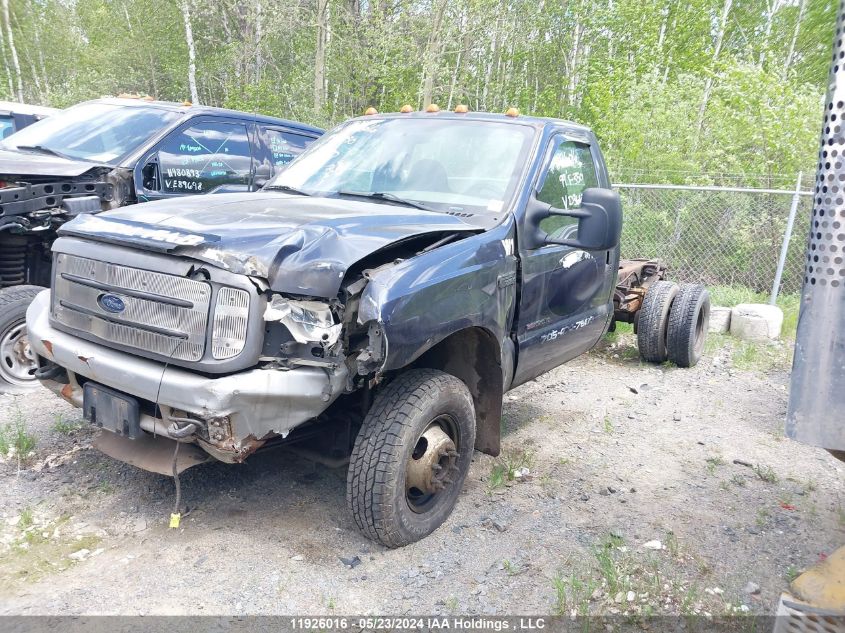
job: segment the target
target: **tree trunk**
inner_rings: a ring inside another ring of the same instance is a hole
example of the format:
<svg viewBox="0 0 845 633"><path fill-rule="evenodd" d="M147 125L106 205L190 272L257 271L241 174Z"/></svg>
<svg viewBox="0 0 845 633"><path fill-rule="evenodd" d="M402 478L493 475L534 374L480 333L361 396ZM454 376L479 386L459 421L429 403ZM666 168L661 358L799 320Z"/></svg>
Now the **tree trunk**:
<svg viewBox="0 0 845 633"><path fill-rule="evenodd" d="M261 0L256 0L255 36L255 65L254 74L256 82L260 81L263 65L262 50L263 28L262 3Z"/></svg>
<svg viewBox="0 0 845 633"><path fill-rule="evenodd" d="M6 29L6 33L13 62L17 83L17 98L20 103L24 101L21 69L16 47L14 41L14 37L11 25L9 5L9 0L2 0L3 11L4 15Z"/></svg>
<svg viewBox="0 0 845 633"><path fill-rule="evenodd" d="M447 109L451 111L458 79L461 68L462 57L465 50L468 50L471 44L469 33L466 29L466 25L463 23L464 34L462 40L461 46L457 52L456 59L450 83L450 87L447 105Z"/></svg>
<svg viewBox="0 0 845 633"><path fill-rule="evenodd" d="M422 101L423 110L431 104L434 84L434 80L437 70L441 38L441 31L444 13L446 6L446 0L440 0L437 6L433 7L434 12L432 25L426 47L424 61L424 73Z"/></svg>
<svg viewBox="0 0 845 633"><path fill-rule="evenodd" d="M569 80L567 92L567 97L566 101L569 106L573 105L575 101L575 92L577 88L578 80L578 67L580 56L580 47L584 28L580 16L577 16L574 31L574 40L570 56L569 67Z"/></svg>
<svg viewBox="0 0 845 633"><path fill-rule="evenodd" d="M758 60L758 66L762 68L765 62L769 42L771 35L775 13L780 9L781 0L771 0L767 2L766 21L762 42L761 49Z"/></svg>
<svg viewBox="0 0 845 633"><path fill-rule="evenodd" d="M43 80L45 98L45 102L49 102L51 90L47 71L43 53L43 48L41 44L39 34L40 24L35 26L33 33L38 56L40 70Z"/></svg>
<svg viewBox="0 0 845 633"><path fill-rule="evenodd" d="M325 102L326 88L325 81L326 67L327 25L328 0L317 0L316 9L316 39L315 62L313 94L314 106L315 115L321 113Z"/></svg>
<svg viewBox="0 0 845 633"><path fill-rule="evenodd" d="M185 30L186 42L188 49L188 78L191 100L193 104L198 105L200 101L197 89L196 78L196 57L195 44L191 24L189 0L182 0L182 8Z"/></svg>
<svg viewBox="0 0 845 633"><path fill-rule="evenodd" d="M134 36L133 29L129 14L128 9L125 3L122 3L122 7L130 36Z"/></svg>
<svg viewBox="0 0 845 633"><path fill-rule="evenodd" d="M713 72L715 72L715 68L721 49L728 19L729 14L732 4L732 0L725 0L722 11L715 43L713 57ZM706 79L701 105L699 109L696 128L695 145L699 142L706 110L712 89L713 77L712 72Z"/></svg>
<svg viewBox="0 0 845 633"><path fill-rule="evenodd" d="M799 11L796 21L788 53L784 65L784 74L787 74L791 66L800 30L801 23L805 14L806 6L806 0L800 0Z"/></svg>
<svg viewBox="0 0 845 633"><path fill-rule="evenodd" d="M2 35L4 29L0 28L0 53L2 53L2 60L5 72L7 83L8 91L10 95L14 94L14 86L9 64L6 56L5 37Z"/></svg>
<svg viewBox="0 0 845 633"><path fill-rule="evenodd" d="M492 45L492 51L487 60L484 77L484 84L482 88L481 99L479 109L486 111L488 108L488 100L489 88L492 77L493 69L493 60L498 57L499 45L499 26L500 20L497 16L495 23Z"/></svg>

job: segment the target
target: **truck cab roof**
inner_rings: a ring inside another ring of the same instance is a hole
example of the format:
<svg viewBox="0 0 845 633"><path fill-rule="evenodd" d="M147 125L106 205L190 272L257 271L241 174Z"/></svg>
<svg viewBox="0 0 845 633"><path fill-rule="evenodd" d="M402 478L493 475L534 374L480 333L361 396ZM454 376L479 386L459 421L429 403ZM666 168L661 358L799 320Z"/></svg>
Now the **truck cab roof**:
<svg viewBox="0 0 845 633"><path fill-rule="evenodd" d="M247 119L262 123L294 128L319 135L323 133L322 129L298 122L276 117L261 114L203 105L157 100L148 100L143 98L107 97L83 102L83 104L94 103L104 103L128 107L154 107L174 112L180 112L192 116L202 115L225 116L243 120Z"/></svg>
<svg viewBox="0 0 845 633"><path fill-rule="evenodd" d="M51 107L27 104L18 102L6 101L0 100L0 114L19 114L30 115L39 118L49 116L60 111L60 109Z"/></svg>
<svg viewBox="0 0 845 633"><path fill-rule="evenodd" d="M382 119L400 119L404 118L423 119L435 117L441 119L487 121L519 125L527 125L542 130L550 128L566 131L583 135L593 135L592 130L588 127L571 121L546 117L527 116L519 114L515 116L499 113L477 112L468 112L464 113L440 110L436 112L416 111L405 113L400 112L394 113L381 113L360 116L353 120Z"/></svg>

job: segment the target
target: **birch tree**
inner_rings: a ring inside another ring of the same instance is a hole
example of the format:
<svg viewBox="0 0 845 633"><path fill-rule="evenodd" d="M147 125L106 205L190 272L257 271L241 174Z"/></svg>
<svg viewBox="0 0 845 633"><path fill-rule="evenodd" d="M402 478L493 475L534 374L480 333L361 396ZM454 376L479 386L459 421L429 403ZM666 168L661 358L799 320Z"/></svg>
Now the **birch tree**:
<svg viewBox="0 0 845 633"><path fill-rule="evenodd" d="M322 112L326 98L326 52L328 41L328 0L316 0L316 43L314 59L313 109L316 116Z"/></svg>
<svg viewBox="0 0 845 633"><path fill-rule="evenodd" d="M724 0L718 27L712 58L712 70L707 74L701 103L699 108L696 126L696 131L695 140L697 144L700 138L705 115L713 84L713 74L716 70L716 65L719 59L726 29L728 19L732 4L732 0Z"/></svg>
<svg viewBox="0 0 845 633"><path fill-rule="evenodd" d="M783 70L785 75L789 72L793 59L801 27L801 24L804 17L806 6L806 0L800 0L799 9L790 43L790 45L784 64Z"/></svg>
<svg viewBox="0 0 845 633"><path fill-rule="evenodd" d="M184 22L185 34L185 40L188 51L188 80L191 102L195 104L199 104L200 100L197 88L196 75L196 51L192 27L189 0L182 0L181 8Z"/></svg>
<svg viewBox="0 0 845 633"><path fill-rule="evenodd" d="M7 39L13 63L17 84L17 99L20 103L24 101L23 84L21 69L11 23L10 15L9 0L2 0L2 5Z"/></svg>
<svg viewBox="0 0 845 633"><path fill-rule="evenodd" d="M437 72L439 52L442 45L441 41L443 21L447 0L439 0L433 7L432 24L426 46L424 56L423 79L422 102L423 108L428 107L432 102L432 94L434 82L434 78Z"/></svg>
<svg viewBox="0 0 845 633"><path fill-rule="evenodd" d="M782 5L782 0L767 0L765 25L764 30L762 43L758 61L758 65L762 67L764 65L769 46L775 15Z"/></svg>

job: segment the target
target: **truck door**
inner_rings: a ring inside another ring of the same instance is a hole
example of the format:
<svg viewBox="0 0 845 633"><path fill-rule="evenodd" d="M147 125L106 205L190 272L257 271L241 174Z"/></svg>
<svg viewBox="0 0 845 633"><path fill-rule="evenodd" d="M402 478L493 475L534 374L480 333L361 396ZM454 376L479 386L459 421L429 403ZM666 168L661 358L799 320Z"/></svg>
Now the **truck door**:
<svg viewBox="0 0 845 633"><path fill-rule="evenodd" d="M306 134L301 134L284 128L265 125L257 125L258 130L255 157L255 189L263 186L317 138Z"/></svg>
<svg viewBox="0 0 845 633"><path fill-rule="evenodd" d="M569 246L547 245L528 250L523 243L520 247L521 271L521 293L517 325L518 358L512 386L520 384L590 349L603 333L612 309L612 285L618 256L615 251L586 251ZM580 208L582 192L588 187L608 187L607 176L593 137L575 138L559 134L550 138L544 165L534 186L539 201L561 209ZM571 217L552 216L541 220L540 228L551 237L558 239L573 239L577 237L578 221Z"/></svg>
<svg viewBox="0 0 845 633"><path fill-rule="evenodd" d="M229 120L201 117L192 120L166 135L136 168L136 186L139 202L192 194L201 194L217 191L248 191L252 184L252 152L246 125L243 121Z"/></svg>

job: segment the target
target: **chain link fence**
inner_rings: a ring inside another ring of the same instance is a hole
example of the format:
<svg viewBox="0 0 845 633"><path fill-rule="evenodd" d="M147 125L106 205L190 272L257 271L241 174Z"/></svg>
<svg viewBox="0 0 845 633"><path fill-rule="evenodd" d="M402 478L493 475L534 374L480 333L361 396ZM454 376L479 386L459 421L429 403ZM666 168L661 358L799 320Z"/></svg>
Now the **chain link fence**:
<svg viewBox="0 0 845 633"><path fill-rule="evenodd" d="M757 293L770 293L777 278L779 294L800 293L803 278L805 251L813 200L811 192L798 189L757 189L734 187L662 185L628 183L613 185L622 197L624 217L622 241L622 258L659 258L668 266L671 279L682 282L698 282L710 286L739 286ZM790 223L790 214L794 214L794 229ZM786 239L786 251L781 253Z"/></svg>

